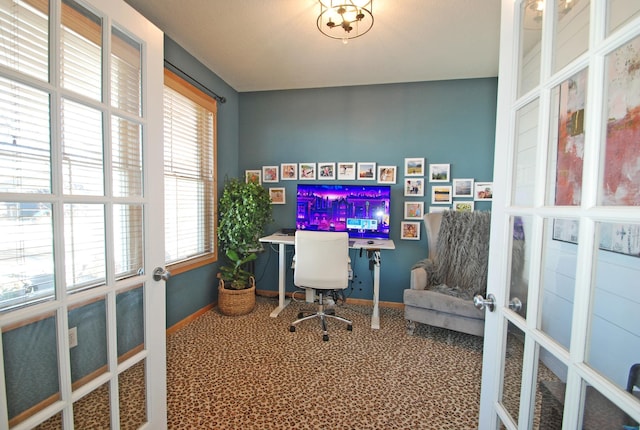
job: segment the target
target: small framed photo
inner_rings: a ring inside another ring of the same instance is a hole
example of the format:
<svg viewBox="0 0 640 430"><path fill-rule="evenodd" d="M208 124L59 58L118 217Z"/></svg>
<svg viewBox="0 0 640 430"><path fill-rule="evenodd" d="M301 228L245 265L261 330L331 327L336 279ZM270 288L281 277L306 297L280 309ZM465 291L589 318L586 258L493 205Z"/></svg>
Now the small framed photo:
<svg viewBox="0 0 640 430"><path fill-rule="evenodd" d="M281 179L284 180L297 180L298 167L297 163L282 163L281 166Z"/></svg>
<svg viewBox="0 0 640 430"><path fill-rule="evenodd" d="M473 212L474 210L474 201L454 201L453 204L453 209L454 211L463 212Z"/></svg>
<svg viewBox="0 0 640 430"><path fill-rule="evenodd" d="M357 180L376 180L376 162L357 162Z"/></svg>
<svg viewBox="0 0 640 430"><path fill-rule="evenodd" d="M401 239L406 240L420 240L420 222L410 221L401 221Z"/></svg>
<svg viewBox="0 0 640 430"><path fill-rule="evenodd" d="M318 179L323 180L332 180L336 179L336 173L335 168L336 164L332 162L323 162L318 164Z"/></svg>
<svg viewBox="0 0 640 430"><path fill-rule="evenodd" d="M279 180L279 170L278 166L263 166L262 169L262 181L265 183L271 183L278 182Z"/></svg>
<svg viewBox="0 0 640 430"><path fill-rule="evenodd" d="M479 201L491 201L493 196L493 182L476 182L474 189L474 200Z"/></svg>
<svg viewBox="0 0 640 430"><path fill-rule="evenodd" d="M316 178L316 164L314 163L299 163L299 179L302 180L315 180Z"/></svg>
<svg viewBox="0 0 640 430"><path fill-rule="evenodd" d="M261 170L246 170L245 173L245 182L248 183L253 182L258 184L262 184L261 175Z"/></svg>
<svg viewBox="0 0 640 430"><path fill-rule="evenodd" d="M453 197L465 197L472 198L474 190L474 179L466 178L464 179L453 179Z"/></svg>
<svg viewBox="0 0 640 430"><path fill-rule="evenodd" d="M417 197L420 196L424 196L424 178L406 179L405 177L404 190L404 196L413 196Z"/></svg>
<svg viewBox="0 0 640 430"><path fill-rule="evenodd" d="M432 204L452 204L452 186L432 186Z"/></svg>
<svg viewBox="0 0 640 430"><path fill-rule="evenodd" d="M286 199L285 188L283 187L273 187L275 188L270 188L268 189L270 198L271 200L271 204L284 204L286 203Z"/></svg>
<svg viewBox="0 0 640 430"><path fill-rule="evenodd" d="M356 162L337 162L337 178L340 180L356 180Z"/></svg>
<svg viewBox="0 0 640 430"><path fill-rule="evenodd" d="M396 184L396 171L397 170L396 166L378 166L378 183L385 184Z"/></svg>
<svg viewBox="0 0 640 430"><path fill-rule="evenodd" d="M424 202L416 202L408 201L404 203L404 218L407 219L421 220L424 215Z"/></svg>
<svg viewBox="0 0 640 430"><path fill-rule="evenodd" d="M450 164L430 164L430 169L429 182L450 182Z"/></svg>
<svg viewBox="0 0 640 430"><path fill-rule="evenodd" d="M425 176L425 158L405 158L405 176Z"/></svg>

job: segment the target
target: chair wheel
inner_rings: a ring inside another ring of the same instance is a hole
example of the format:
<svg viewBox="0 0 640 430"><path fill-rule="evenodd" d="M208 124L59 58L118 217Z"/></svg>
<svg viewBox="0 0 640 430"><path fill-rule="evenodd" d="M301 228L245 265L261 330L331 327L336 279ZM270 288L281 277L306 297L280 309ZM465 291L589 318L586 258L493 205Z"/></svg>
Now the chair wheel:
<svg viewBox="0 0 640 430"><path fill-rule="evenodd" d="M325 334L323 336L323 341L327 341L329 340L329 336Z"/></svg>
<svg viewBox="0 0 640 430"><path fill-rule="evenodd" d="M353 327L350 323L347 327L348 332L349 331L353 331Z"/></svg>
<svg viewBox="0 0 640 430"><path fill-rule="evenodd" d="M290 326L289 329L290 332L295 332L296 329L295 326Z"/></svg>
<svg viewBox="0 0 640 430"><path fill-rule="evenodd" d="M301 312L299 312L297 316L297 319L303 318L304 316L305 315Z"/></svg>

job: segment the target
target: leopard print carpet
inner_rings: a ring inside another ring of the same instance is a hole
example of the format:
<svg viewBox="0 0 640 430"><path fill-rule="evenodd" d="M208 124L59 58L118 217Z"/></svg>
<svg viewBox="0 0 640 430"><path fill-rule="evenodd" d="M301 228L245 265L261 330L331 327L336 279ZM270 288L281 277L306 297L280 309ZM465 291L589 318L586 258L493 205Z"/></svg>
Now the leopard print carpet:
<svg viewBox="0 0 640 430"><path fill-rule="evenodd" d="M168 338L168 413L170 429L471 429L477 428L482 360L482 338L419 325L414 336L407 336L402 310L381 308L381 329L370 329L370 307L347 304L337 306L336 313L353 321L353 331L347 331L344 324L329 320L329 342L323 342L320 324L315 320L302 323L293 334L289 332L289 323L296 319L297 313L309 305L293 302L276 319L268 316L278 302L258 296L256 309L249 315L234 317L223 316L216 310L212 310Z"/></svg>

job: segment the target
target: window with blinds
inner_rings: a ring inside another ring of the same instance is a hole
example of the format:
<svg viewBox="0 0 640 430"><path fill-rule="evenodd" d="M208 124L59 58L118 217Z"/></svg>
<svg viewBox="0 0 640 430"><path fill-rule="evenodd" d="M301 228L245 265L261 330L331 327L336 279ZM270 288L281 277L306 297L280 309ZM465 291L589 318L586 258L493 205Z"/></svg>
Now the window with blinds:
<svg viewBox="0 0 640 430"><path fill-rule="evenodd" d="M167 264L182 263L172 267L173 274L216 260L215 244L216 184L214 166L216 127L216 101L172 72L165 70L164 115L164 164L165 206L165 250Z"/></svg>
<svg viewBox="0 0 640 430"><path fill-rule="evenodd" d="M106 283L110 269L116 281L137 274L143 267L144 222L143 205L139 201L144 194L143 185L141 44L115 26L109 29L110 43L103 42L103 19L73 0L50 4L50 0L0 0L0 148L0 229L8 234L0 235L0 310L53 298L58 288L68 293ZM64 228L63 246L55 248L54 230ZM65 261L64 276L55 277L54 261ZM55 23L50 15L52 5L60 9ZM115 239L110 243L106 239L109 230ZM111 67L105 72L103 65L108 61ZM57 67L59 73L49 74L53 67ZM54 253L64 251L64 260ZM56 280L63 280L65 285L56 285ZM113 259L106 258L110 250Z"/></svg>

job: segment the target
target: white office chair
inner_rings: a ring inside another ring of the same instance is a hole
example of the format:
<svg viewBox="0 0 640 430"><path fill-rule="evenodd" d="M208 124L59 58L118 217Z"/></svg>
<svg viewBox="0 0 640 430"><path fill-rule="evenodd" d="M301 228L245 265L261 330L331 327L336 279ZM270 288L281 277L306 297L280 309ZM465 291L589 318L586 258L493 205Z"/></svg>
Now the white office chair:
<svg viewBox="0 0 640 430"><path fill-rule="evenodd" d="M290 332L295 332L297 324L310 319L319 318L322 326L324 342L329 340L327 329L326 319L331 318L347 323L347 330L352 331L352 321L335 315L333 310L325 310L325 304L323 300L323 293L336 290L342 290L348 287L350 272L348 240L348 234L341 232L329 232L307 231L302 230L295 233L294 278L294 285L303 288L316 290L318 297L318 312L299 312L297 320L290 324Z"/></svg>

